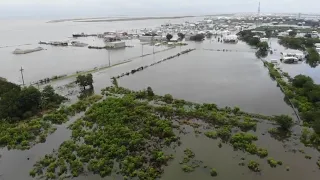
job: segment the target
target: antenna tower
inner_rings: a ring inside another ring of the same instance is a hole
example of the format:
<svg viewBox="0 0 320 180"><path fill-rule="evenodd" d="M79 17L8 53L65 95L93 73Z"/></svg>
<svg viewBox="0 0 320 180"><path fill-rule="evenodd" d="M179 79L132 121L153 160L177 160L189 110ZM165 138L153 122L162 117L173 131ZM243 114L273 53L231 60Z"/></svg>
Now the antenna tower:
<svg viewBox="0 0 320 180"><path fill-rule="evenodd" d="M258 12L258 18L260 15L260 3L259 1Z"/></svg>

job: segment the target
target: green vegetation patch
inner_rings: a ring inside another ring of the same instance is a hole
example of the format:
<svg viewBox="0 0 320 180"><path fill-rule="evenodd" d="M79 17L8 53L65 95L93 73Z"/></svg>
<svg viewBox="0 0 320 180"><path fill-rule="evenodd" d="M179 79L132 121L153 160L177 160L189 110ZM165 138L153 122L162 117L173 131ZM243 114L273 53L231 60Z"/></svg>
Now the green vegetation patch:
<svg viewBox="0 0 320 180"><path fill-rule="evenodd" d="M215 168L212 168L210 171L210 175L214 177L218 175L218 174Z"/></svg>
<svg viewBox="0 0 320 180"><path fill-rule="evenodd" d="M209 131L211 132L207 132L203 133L206 134L204 135L210 138L215 139L218 137L218 133L215 131Z"/></svg>
<svg viewBox="0 0 320 180"><path fill-rule="evenodd" d="M160 119L147 104L136 100L131 96L125 96L121 98L110 97L99 103L94 104L86 113L84 118L80 119L70 126L72 133L72 140L64 142L60 147L58 151L52 154L55 159L53 163L59 164L58 161L65 160L65 165L69 167L68 171L59 173L61 167L54 168L49 172L57 176L59 174L64 175L68 172L71 172L72 176L76 177L84 172L84 167L87 166L88 171L99 174L102 177L110 175L112 171L117 169L123 175L131 178L136 177L140 179L155 179L160 176L163 171L161 167L167 163L171 156L166 155L161 151L162 147L166 146L177 140L173 132L172 125L170 121L166 119ZM50 179L51 174L44 170L49 164L37 163L32 171L38 176L44 176ZM115 168L115 161L119 164L119 168ZM188 157L193 155L187 150Z"/></svg>
<svg viewBox="0 0 320 180"><path fill-rule="evenodd" d="M312 127L314 131L313 132L306 129L303 129L301 138L301 142L308 146L313 146L319 150L320 150L320 103L320 85L314 83L314 81L310 77L303 75L298 75L293 78L288 77L288 82L284 81L281 74L279 78L275 76L275 79L281 87L287 99L293 104L294 108L298 109L300 115L303 121L304 126ZM279 124L279 131L272 130L271 133L276 134L280 132L289 132L289 130L293 124L292 118L285 116L277 116L273 119ZM275 69L273 64L264 61L265 66L268 66L269 72L274 71L280 74L277 69Z"/></svg>
<svg viewBox="0 0 320 180"><path fill-rule="evenodd" d="M267 160L269 165L272 167L276 167L278 165L282 165L283 164L282 161L277 161L270 157L271 158L267 158L269 159Z"/></svg>
<svg viewBox="0 0 320 180"><path fill-rule="evenodd" d="M163 168L173 156L164 154L163 148L167 148L173 143L180 144L172 129L178 125L173 125L172 120L181 121L182 118L186 121L182 124L189 124L193 127L198 128L199 124L193 123L192 119L201 119L211 125L215 125L219 126L215 133L207 133L208 136L221 138L224 141L229 142L232 137L231 128L241 126L253 127L256 123L255 118L263 117L269 120L273 118L267 116L259 115L242 112L238 109L233 109L229 107L219 108L214 104L198 104L182 100L174 99L171 95L161 96L155 95L150 87L149 89L135 92L118 86L113 87L108 87L101 92L107 96L103 101L95 103L86 111L85 116L79 119L69 126L72 131L71 140L65 142L60 146L58 150L45 157L51 163L42 163L42 159L34 165L34 169L29 174L33 176L48 178L76 177L85 173L93 173L98 174L102 177L107 176L114 172L119 173L126 178L152 179L156 179L160 177L163 171ZM258 155L262 157L266 156L267 151L257 147L251 142L256 140L256 136L245 134L240 134L233 137L233 143L237 147ZM194 170L202 165L202 161L194 160L195 154L189 149L185 149L181 167L183 171L189 172ZM87 105L102 98L93 96L83 100L75 105L68 107L63 107L57 110L59 113L72 114L79 111L86 110ZM63 118L57 118L59 123Z"/></svg>
<svg viewBox="0 0 320 180"><path fill-rule="evenodd" d="M68 116L71 116L78 112L85 111L92 103L96 102L103 97L99 95L96 95L80 100L76 103L70 106L64 106L47 114L44 114L42 118L35 118L22 121L14 122L5 121L0 121L0 146L6 146L10 149L19 149L24 150L29 149L35 144L39 143L43 143L46 141L46 137L50 134L54 132L57 128L52 125L55 124L60 124L64 123L68 120Z"/></svg>
<svg viewBox="0 0 320 180"><path fill-rule="evenodd" d="M256 162L252 160L248 163L248 168L252 171L256 172L260 172L261 170L259 166L260 166L259 163Z"/></svg>
<svg viewBox="0 0 320 180"><path fill-rule="evenodd" d="M7 146L8 149L19 149L23 150L30 149L33 145L37 143L44 142L47 135L51 133L55 130L52 126L50 122L44 121L44 120L40 118L30 120L26 121L21 121L17 123L11 123L4 121L0 121L0 146Z"/></svg>
<svg viewBox="0 0 320 180"><path fill-rule="evenodd" d="M265 149L259 148L252 142L258 140L257 136L247 133L239 132L241 133L237 133L232 136L230 142L232 146L236 149L242 150L250 153L251 154L256 154L260 157L262 158L267 156L268 154L267 150Z"/></svg>

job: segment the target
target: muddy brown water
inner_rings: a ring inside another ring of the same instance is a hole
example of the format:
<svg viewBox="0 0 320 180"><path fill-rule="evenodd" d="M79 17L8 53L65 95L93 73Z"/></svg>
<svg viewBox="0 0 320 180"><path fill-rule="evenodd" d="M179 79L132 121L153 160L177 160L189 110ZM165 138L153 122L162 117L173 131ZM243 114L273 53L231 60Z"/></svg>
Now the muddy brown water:
<svg viewBox="0 0 320 180"><path fill-rule="evenodd" d="M189 42L188 46L180 48L179 47L157 54L135 59L134 61L94 73L94 86L97 93L104 87L111 85L110 77L150 64L189 48L196 48L196 51L162 63L118 80L119 85L135 90L139 90L151 86L157 95L171 93L174 97L202 103L215 103L220 106L238 106L245 111L269 115L278 114L293 114L292 109L283 101L284 95L269 76L261 61L256 58L252 49L242 42L235 44L228 44L218 43L214 38L213 41L206 41L202 43L195 43ZM182 179L212 179L209 169L199 168L193 173L184 173L179 162L183 155L183 150L190 147L196 154L195 159L203 161L203 165L217 169L218 175L215 179L239 179L243 180L252 179L284 179L299 180L303 179L314 180L319 178L320 172L316 164L319 154L315 149L305 148L294 136L288 141L280 142L272 138L266 131L274 125L264 122L258 124L257 132L251 132L259 136L259 140L255 143L260 147L267 148L270 157L283 161L283 165L276 168L270 168L266 160L238 151L234 151L230 145L224 144L222 148L218 148L219 141L207 138L202 134L196 137L189 126L190 131L187 135L180 134L182 145L171 152L177 157L167 166L161 179L171 180ZM13 57L7 53L12 50L0 49L1 53L5 51L6 55L1 54L4 59L5 67L1 66L1 75L13 81L19 81L14 70L22 64L29 69L26 77L31 80L43 76L68 73L81 69L91 68L107 62L107 52L96 50L85 50L73 48L58 48L46 51L48 54L39 56L35 53L29 56ZM31 180L29 172L35 162L41 157L59 147L61 143L69 138L71 133L66 127L76 119L74 118L66 124L59 126L56 132L49 136L46 142L35 146L27 151L0 149L0 179L9 180ZM252 173L246 166L242 167L238 165L242 157L246 158L245 162L256 159L261 165L262 173ZM140 54L141 50L138 45L136 50L129 50L119 51L119 62L125 57L132 57L136 54ZM290 152L295 149L304 149L307 155L313 156L311 160L304 159L304 154ZM293 66L283 65L283 69L293 69L291 73L296 73L301 71L298 64ZM71 78L53 83L54 87L63 86L75 79ZM101 179L97 174L75 178L80 180L89 179L96 180ZM242 52L222 52L208 51L203 49L224 49L237 50ZM99 30L103 30L106 24L97 23ZM293 127L294 133L300 134L300 127ZM76 28L68 23L68 33ZM64 88L59 91L65 93L73 89ZM115 175L103 179L121 179ZM63 35L54 37L67 38L67 32ZM290 166L290 172L285 170L285 166ZM23 41L28 42L29 38L27 36ZM89 38L82 41L94 41ZM150 46L146 52L152 52ZM311 70L317 73L319 68ZM77 25L85 29L85 25ZM309 73L309 68L304 72ZM64 26L58 22L58 26ZM33 37L34 42L38 41ZM75 95L70 98L75 99Z"/></svg>

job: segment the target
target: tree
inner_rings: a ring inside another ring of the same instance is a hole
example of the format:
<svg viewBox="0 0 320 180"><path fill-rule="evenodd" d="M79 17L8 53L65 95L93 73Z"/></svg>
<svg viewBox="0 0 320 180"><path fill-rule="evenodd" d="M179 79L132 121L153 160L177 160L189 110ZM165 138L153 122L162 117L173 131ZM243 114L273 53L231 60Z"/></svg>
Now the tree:
<svg viewBox="0 0 320 180"><path fill-rule="evenodd" d="M86 77L87 85L89 85L91 89L92 87L93 89L93 77L91 73L87 74Z"/></svg>
<svg viewBox="0 0 320 180"><path fill-rule="evenodd" d="M313 123L313 128L316 134L317 133L319 136L320 134L320 118L316 119Z"/></svg>
<svg viewBox="0 0 320 180"><path fill-rule="evenodd" d="M306 38L311 38L312 37L310 33L308 33L303 36Z"/></svg>
<svg viewBox="0 0 320 180"><path fill-rule="evenodd" d="M78 75L76 79L76 84L77 84L85 90L86 88L86 86L90 86L90 88L93 88L93 77L91 73L90 74L84 75Z"/></svg>
<svg viewBox="0 0 320 180"><path fill-rule="evenodd" d="M57 94L53 88L52 86L48 85L46 86L45 86L41 93L41 107L44 109L55 107L62 103L66 98Z"/></svg>
<svg viewBox="0 0 320 180"><path fill-rule="evenodd" d="M270 38L272 35L272 31L268 29L265 31L265 33L267 38Z"/></svg>
<svg viewBox="0 0 320 180"><path fill-rule="evenodd" d="M173 99L172 95L168 94L165 94L164 97L164 101L167 103L172 103Z"/></svg>
<svg viewBox="0 0 320 180"><path fill-rule="evenodd" d="M114 77L112 77L112 84L117 88L118 87L118 83L116 78Z"/></svg>
<svg viewBox="0 0 320 180"><path fill-rule="evenodd" d="M154 96L154 93L151 87L148 87L147 90L147 94L149 97Z"/></svg>
<svg viewBox="0 0 320 180"><path fill-rule="evenodd" d="M314 48L308 48L307 51L308 53L306 61L310 66L314 68L315 67L319 64L320 60L320 56L316 49Z"/></svg>
<svg viewBox="0 0 320 180"><path fill-rule="evenodd" d="M1 100L1 96L5 93L9 92L10 91L19 91L21 90L20 86L17 85L13 83L7 82L6 79L2 78L0 80L0 98Z"/></svg>
<svg viewBox="0 0 320 180"><path fill-rule="evenodd" d="M177 34L180 40L184 39L185 38L185 34L184 34L180 32Z"/></svg>
<svg viewBox="0 0 320 180"><path fill-rule="evenodd" d="M257 46L259 49L259 50L264 51L268 51L269 47L269 46L267 42L259 42Z"/></svg>
<svg viewBox="0 0 320 180"><path fill-rule="evenodd" d="M28 86L30 87L23 88L20 93L19 98L19 107L22 112L25 112L30 111L34 113L38 111L40 106L41 100L41 94L39 90L32 86Z"/></svg>
<svg viewBox="0 0 320 180"><path fill-rule="evenodd" d="M86 81L86 77L83 75L78 75L76 79L76 84L77 84L82 87L84 88L82 89L86 89L87 84Z"/></svg>
<svg viewBox="0 0 320 180"><path fill-rule="evenodd" d="M193 36L192 37L191 35L190 40L195 41L200 41L204 40L205 36L202 34L198 34Z"/></svg>
<svg viewBox="0 0 320 180"><path fill-rule="evenodd" d="M260 39L257 37L251 37L250 39L249 37L248 43L249 45L254 46L258 46L259 42L260 44Z"/></svg>
<svg viewBox="0 0 320 180"><path fill-rule="evenodd" d="M282 130L286 131L290 130L290 129L293 125L293 121L291 117L287 115L281 115L279 116L275 116L274 118L275 120L278 124Z"/></svg>
<svg viewBox="0 0 320 180"><path fill-rule="evenodd" d="M236 108L235 106L233 110L232 110L234 114L238 114L236 113L240 112L240 108L236 106Z"/></svg>
<svg viewBox="0 0 320 180"><path fill-rule="evenodd" d="M301 75L302 74L295 76L292 82L292 85L295 87L302 88L307 82L311 82L313 83L312 77L311 79L309 76Z"/></svg>
<svg viewBox="0 0 320 180"><path fill-rule="evenodd" d="M55 97L55 92L52 86L48 85L47 86L46 85L42 91L42 99L45 101L53 101Z"/></svg>
<svg viewBox="0 0 320 180"><path fill-rule="evenodd" d="M167 34L166 37L166 38L169 42L173 37L171 34Z"/></svg>
<svg viewBox="0 0 320 180"><path fill-rule="evenodd" d="M289 32L289 36L294 37L298 34L297 33L295 30L293 30Z"/></svg>
<svg viewBox="0 0 320 180"><path fill-rule="evenodd" d="M0 80L0 119L7 119L11 121L15 121L28 118L36 114L42 109L46 109L49 107L55 107L61 103L65 98L55 93L53 87L49 86L44 87L43 91L41 93L39 90L32 86L21 88L17 85L6 81Z"/></svg>
<svg viewBox="0 0 320 180"><path fill-rule="evenodd" d="M2 94L0 98L0 119L6 119L4 118L13 119L20 119L21 114L22 116L22 112L19 108L19 103L18 105L19 100L19 96L20 90L14 89L12 89L12 90Z"/></svg>

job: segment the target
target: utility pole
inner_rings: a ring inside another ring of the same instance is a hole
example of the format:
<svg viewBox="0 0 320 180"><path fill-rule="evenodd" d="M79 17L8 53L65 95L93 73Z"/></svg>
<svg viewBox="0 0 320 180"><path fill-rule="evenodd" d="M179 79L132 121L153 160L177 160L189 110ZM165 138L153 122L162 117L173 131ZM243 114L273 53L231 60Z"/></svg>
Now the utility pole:
<svg viewBox="0 0 320 180"><path fill-rule="evenodd" d="M155 54L154 49L154 44L153 47L153 54Z"/></svg>
<svg viewBox="0 0 320 180"><path fill-rule="evenodd" d="M23 72L24 70L21 66L21 69L19 70L21 73L22 80L23 84L23 87L25 85L24 80Z"/></svg>

